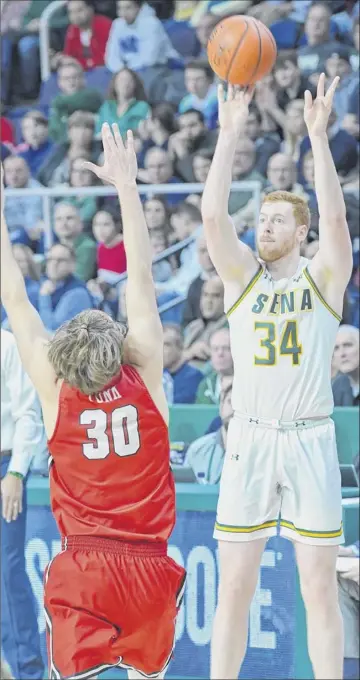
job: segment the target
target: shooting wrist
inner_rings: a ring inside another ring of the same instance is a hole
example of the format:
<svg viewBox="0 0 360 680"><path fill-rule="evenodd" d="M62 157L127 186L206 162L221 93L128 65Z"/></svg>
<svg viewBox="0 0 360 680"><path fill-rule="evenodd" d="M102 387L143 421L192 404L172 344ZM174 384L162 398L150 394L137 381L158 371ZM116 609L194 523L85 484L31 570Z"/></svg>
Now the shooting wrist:
<svg viewBox="0 0 360 680"><path fill-rule="evenodd" d="M16 478L21 480L21 482L24 478L24 475L22 473L10 470L9 472L8 470L8 474Z"/></svg>
<svg viewBox="0 0 360 680"><path fill-rule="evenodd" d="M239 138L243 135L244 130L240 130L236 132L232 130L228 130L225 128L220 128L219 137L219 141L223 147L229 147L233 150Z"/></svg>

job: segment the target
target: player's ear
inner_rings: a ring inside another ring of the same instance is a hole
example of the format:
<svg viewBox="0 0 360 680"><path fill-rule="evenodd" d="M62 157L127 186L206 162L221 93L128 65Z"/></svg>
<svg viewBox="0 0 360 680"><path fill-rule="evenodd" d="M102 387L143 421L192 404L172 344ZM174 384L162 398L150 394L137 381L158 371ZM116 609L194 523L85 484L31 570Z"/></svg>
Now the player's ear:
<svg viewBox="0 0 360 680"><path fill-rule="evenodd" d="M308 226L306 225L299 225L297 228L298 237L299 239L299 243L301 244L306 240L308 232Z"/></svg>

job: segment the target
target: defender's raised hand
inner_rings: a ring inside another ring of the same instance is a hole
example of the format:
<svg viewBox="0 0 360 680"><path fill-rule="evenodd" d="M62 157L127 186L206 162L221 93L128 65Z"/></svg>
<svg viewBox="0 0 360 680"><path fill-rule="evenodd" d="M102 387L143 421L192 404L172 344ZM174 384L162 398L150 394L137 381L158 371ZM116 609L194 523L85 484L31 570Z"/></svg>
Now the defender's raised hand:
<svg viewBox="0 0 360 680"><path fill-rule="evenodd" d="M305 91L304 96L304 119L308 130L309 138L313 137L322 136L326 134L329 118L331 112L334 95L340 79L339 76L335 78L325 94L325 75L323 72L320 76L317 87L317 97L313 100L310 91Z"/></svg>
<svg viewBox="0 0 360 680"><path fill-rule="evenodd" d="M249 87L246 91L229 84L226 96L223 85L219 85L218 90L219 121L221 129L239 137L244 130L249 111L249 106L253 96L254 91L254 87Z"/></svg>
<svg viewBox="0 0 360 680"><path fill-rule="evenodd" d="M135 184L138 169L133 137L131 130L127 132L127 142L125 146L117 124L112 124L112 130L106 122L102 127L101 133L104 152L104 162L103 166L99 166L90 162L84 161L83 166L90 170L100 179L104 182L112 184L118 187L123 187Z"/></svg>

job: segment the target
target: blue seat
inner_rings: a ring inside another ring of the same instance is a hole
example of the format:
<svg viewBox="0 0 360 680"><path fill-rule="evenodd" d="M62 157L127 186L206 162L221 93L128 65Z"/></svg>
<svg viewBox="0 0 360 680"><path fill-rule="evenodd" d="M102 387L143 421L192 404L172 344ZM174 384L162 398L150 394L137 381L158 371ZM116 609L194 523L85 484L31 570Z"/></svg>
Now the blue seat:
<svg viewBox="0 0 360 680"><path fill-rule="evenodd" d="M86 81L86 85L90 88L96 89L104 96L106 95L110 84L111 79L113 75L105 66L97 67L85 73Z"/></svg>
<svg viewBox="0 0 360 680"><path fill-rule="evenodd" d="M175 21L174 19L170 19L164 22L164 27L168 35L175 50L184 58L192 58L198 56L201 48L194 29L185 21Z"/></svg>
<svg viewBox="0 0 360 680"><path fill-rule="evenodd" d="M291 19L284 19L271 24L270 28L279 50L284 49L295 49L307 43L303 33L302 25Z"/></svg>

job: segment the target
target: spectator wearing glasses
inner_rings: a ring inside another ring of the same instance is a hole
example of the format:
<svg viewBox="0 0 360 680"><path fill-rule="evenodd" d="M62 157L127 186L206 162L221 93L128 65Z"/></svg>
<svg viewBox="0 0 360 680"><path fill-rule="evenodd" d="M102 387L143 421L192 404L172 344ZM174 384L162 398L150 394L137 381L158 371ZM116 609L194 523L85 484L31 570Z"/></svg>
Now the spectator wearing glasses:
<svg viewBox="0 0 360 680"><path fill-rule="evenodd" d="M60 63L57 74L60 93L54 97L51 103L49 118L49 135L52 140L59 143L66 141L69 117L76 112L84 112L97 113L102 103L102 96L96 89L87 87L82 66L75 62L68 62Z"/></svg>
<svg viewBox="0 0 360 680"><path fill-rule="evenodd" d="M82 311L94 307L93 299L85 284L75 275L76 265L76 256L74 250L68 245L58 243L49 250L46 259L46 277L41 286L39 296L39 314L44 324L49 331L55 331L65 322L69 320Z"/></svg>

